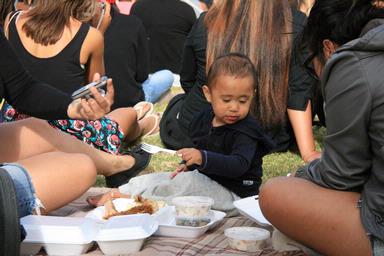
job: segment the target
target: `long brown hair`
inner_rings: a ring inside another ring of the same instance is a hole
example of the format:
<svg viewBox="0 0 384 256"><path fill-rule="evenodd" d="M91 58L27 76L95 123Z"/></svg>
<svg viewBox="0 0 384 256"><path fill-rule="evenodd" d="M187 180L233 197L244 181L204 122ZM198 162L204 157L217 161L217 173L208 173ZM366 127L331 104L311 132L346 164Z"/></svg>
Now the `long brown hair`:
<svg viewBox="0 0 384 256"><path fill-rule="evenodd" d="M13 1L11 0L1 0L0 3L0 28L3 28L6 17L12 10L13 5Z"/></svg>
<svg viewBox="0 0 384 256"><path fill-rule="evenodd" d="M290 6L287 0L222 0L216 1L207 14L205 20L208 31L208 39L206 55L207 61L206 71L207 71L215 59L220 56L232 52L239 52L249 57L254 64L257 74L257 86L252 111L263 127L267 128L282 124L286 118L288 87L289 67L290 63L292 36L292 14Z"/></svg>
<svg viewBox="0 0 384 256"><path fill-rule="evenodd" d="M72 17L81 21L87 21L93 16L96 2L93 0L35 0L33 6L26 14L27 21L24 24L22 28L26 35L31 38L37 43L45 45L55 44L62 36L65 26L69 26L70 18Z"/></svg>

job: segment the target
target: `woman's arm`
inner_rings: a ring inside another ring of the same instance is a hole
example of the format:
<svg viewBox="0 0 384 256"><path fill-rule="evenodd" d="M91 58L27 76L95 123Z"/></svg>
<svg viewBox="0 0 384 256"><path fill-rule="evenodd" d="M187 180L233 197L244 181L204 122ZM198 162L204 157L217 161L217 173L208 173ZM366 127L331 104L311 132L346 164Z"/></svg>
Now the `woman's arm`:
<svg viewBox="0 0 384 256"><path fill-rule="evenodd" d="M104 61L104 40L103 36L100 31L96 30L95 28L91 27L85 40L82 46L80 54L80 60L81 64L85 64L86 70L87 82L91 82L93 78L93 74L96 73L103 75L105 74Z"/></svg>
<svg viewBox="0 0 384 256"><path fill-rule="evenodd" d="M320 152L316 151L313 133L312 128L312 117L311 104L309 100L305 111L296 110L288 109L288 116L292 126L296 140L302 159L306 162L310 162L315 159L321 156Z"/></svg>

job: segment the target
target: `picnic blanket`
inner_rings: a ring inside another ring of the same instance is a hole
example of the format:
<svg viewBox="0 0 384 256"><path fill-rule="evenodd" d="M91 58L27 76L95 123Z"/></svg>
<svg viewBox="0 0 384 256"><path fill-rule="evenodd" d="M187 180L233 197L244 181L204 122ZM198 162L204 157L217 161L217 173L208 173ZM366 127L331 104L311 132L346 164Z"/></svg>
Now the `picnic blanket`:
<svg viewBox="0 0 384 256"><path fill-rule="evenodd" d="M233 255L275 256L302 256L307 255L302 251L298 250L294 251L278 252L273 250L272 245L262 251L255 253L251 253L243 252L231 249L224 234L224 230L231 227L240 226L249 226L258 227L258 225L253 221L242 216L237 216L235 217L225 218L217 227L209 231L200 237L195 239L179 238L152 236L146 240L140 252L126 255L139 256L175 256L216 255L222 255L226 256ZM108 192L110 190L106 188L91 188L87 193L67 206L60 209L52 213L52 215L59 216L85 216L88 211L92 210L92 207L88 206L85 200L87 196ZM85 255L103 255L96 245ZM40 255L45 255L43 251Z"/></svg>

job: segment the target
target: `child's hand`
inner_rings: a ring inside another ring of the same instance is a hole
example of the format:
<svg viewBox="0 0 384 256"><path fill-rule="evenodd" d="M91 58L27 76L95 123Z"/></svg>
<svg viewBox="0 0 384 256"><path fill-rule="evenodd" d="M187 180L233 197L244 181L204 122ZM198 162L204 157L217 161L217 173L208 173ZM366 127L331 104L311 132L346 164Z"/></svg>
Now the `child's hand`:
<svg viewBox="0 0 384 256"><path fill-rule="evenodd" d="M173 172L170 174L170 178L172 179L177 176L180 172L184 172L188 171L188 169L186 165L184 164L180 164L182 165L179 165L177 169Z"/></svg>
<svg viewBox="0 0 384 256"><path fill-rule="evenodd" d="M192 148L185 148L177 151L177 155L181 156L182 159L186 162L186 166L189 166L194 164L201 165L202 163L202 156L200 151L196 149Z"/></svg>

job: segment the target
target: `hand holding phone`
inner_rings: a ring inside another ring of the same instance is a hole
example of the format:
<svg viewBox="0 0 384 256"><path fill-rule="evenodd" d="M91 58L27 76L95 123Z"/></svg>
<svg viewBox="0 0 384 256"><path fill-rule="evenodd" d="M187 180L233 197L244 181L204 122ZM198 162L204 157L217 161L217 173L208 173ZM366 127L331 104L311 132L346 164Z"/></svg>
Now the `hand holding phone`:
<svg viewBox="0 0 384 256"><path fill-rule="evenodd" d="M75 100L81 98L86 98L86 99L90 98L92 94L90 90L90 88L94 87L95 88L99 90L102 90L102 88L105 88L108 78L105 76L104 75L101 79L95 82L89 83L88 85L84 86L72 93L72 99Z"/></svg>

